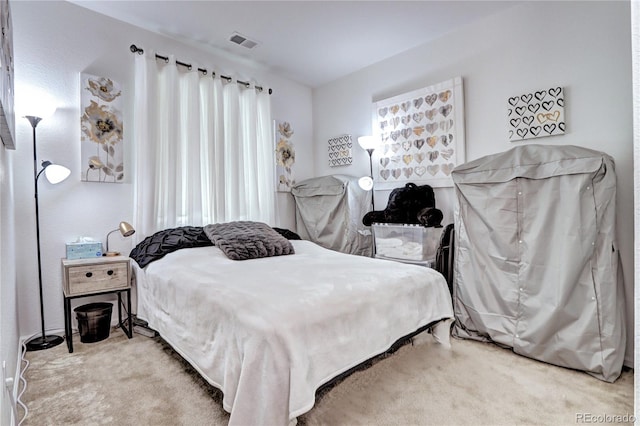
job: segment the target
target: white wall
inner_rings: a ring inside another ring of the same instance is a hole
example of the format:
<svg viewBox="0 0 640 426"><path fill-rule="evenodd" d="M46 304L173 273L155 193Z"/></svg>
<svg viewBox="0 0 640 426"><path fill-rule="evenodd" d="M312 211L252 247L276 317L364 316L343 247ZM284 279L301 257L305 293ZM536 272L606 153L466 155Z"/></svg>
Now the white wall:
<svg viewBox="0 0 640 426"><path fill-rule="evenodd" d="M567 128L566 135L530 140L526 143L573 144L606 152L615 158L618 181L617 204L617 234L626 284L627 315L629 328L626 364L633 365L633 292L634 288L633 257L633 170L630 9L629 2L533 2L518 6L449 34L433 42L395 56L313 91L313 112L316 171L318 175L336 173L325 162L326 143L330 137L345 133L357 136L371 133L371 102L427 86L458 76L464 79L466 150L467 161L506 150L517 144L508 142L506 111L507 97L557 86L564 86L566 102L565 113ZM365 175L369 172L368 156L364 151L354 148L354 165L342 168L340 172L356 175ZM447 223L452 221L451 206L453 198L451 189L438 189L436 193L438 207L444 210ZM376 193L376 209L384 209L388 193Z"/></svg>
<svg viewBox="0 0 640 426"><path fill-rule="evenodd" d="M634 151L634 163L636 166L634 169L634 193L640 193L640 151L640 2L631 2L631 16L633 85L633 123L634 131L633 135ZM640 237L640 199L636 198L634 201L634 236L637 241ZM634 256L635 270L635 278L636 282L640 282L640 248L636 243ZM640 414L640 386L636 385L634 391L634 414L637 419ZM635 292L635 324L636 330L640 325L640 292ZM635 367L634 374L634 381L636 384L640 383L640 371ZM636 351L634 365L636 366L640 365L640 351ZM635 348L640 344L640 334L636 333L635 338Z"/></svg>
<svg viewBox="0 0 640 426"><path fill-rule="evenodd" d="M15 264L16 260L14 243L15 239L14 222L13 182L12 151L6 150L0 143L0 367L4 361L6 365L6 377L3 377L2 386L0 393L0 425L10 425L12 415L9 400L9 396L5 390L4 379L12 376L15 380L19 352L18 335L17 285Z"/></svg>
<svg viewBox="0 0 640 426"><path fill-rule="evenodd" d="M55 187L42 179L39 186L42 258L46 323L48 329L63 330L63 312L60 259L65 256L65 243L79 236L87 236L104 242L105 235L123 219L133 224L132 154L134 141L126 137L132 133L133 57L128 47L134 43L146 50L166 54L175 54L177 58L244 79L253 78L262 85L273 89L272 102L273 117L290 121L296 132L294 140L298 151L296 170L299 179L313 176L313 159L302 154L311 151L312 130L311 111L311 89L279 77L258 66L253 66L244 61L237 63L95 13L64 1L41 1L37 2L12 2L14 38L16 97L20 97L20 88L27 85L43 89L58 101L59 107L53 117L40 123L37 128L38 156L67 166L73 171L71 177ZM128 145L125 161L126 183L110 184L81 182L80 143L79 76L81 72L112 78L123 85L125 99L125 141ZM39 330L35 225L33 190L33 155L31 147L31 127L25 119L16 118L17 150L11 153L14 161L15 199L17 239L16 258L20 260L17 266L19 329L21 336L29 336ZM278 194L280 217L277 226L294 228L294 210L288 194ZM131 248L131 239L120 239L113 233L109 248L127 253ZM89 299L78 299L75 304L87 303Z"/></svg>
<svg viewBox="0 0 640 426"><path fill-rule="evenodd" d="M311 90L307 87L293 84L278 86L278 93L274 93L272 102L273 114L273 119L291 122L294 133L290 139L295 149L296 159L293 169L293 178L296 183L315 176L313 151L312 114L312 99ZM276 192L279 221L277 226L295 231L295 202L291 193Z"/></svg>

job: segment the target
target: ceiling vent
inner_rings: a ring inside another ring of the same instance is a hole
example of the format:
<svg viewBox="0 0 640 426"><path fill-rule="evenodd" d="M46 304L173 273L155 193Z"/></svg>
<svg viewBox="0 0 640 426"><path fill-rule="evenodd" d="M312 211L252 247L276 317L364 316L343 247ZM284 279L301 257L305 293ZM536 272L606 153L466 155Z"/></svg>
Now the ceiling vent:
<svg viewBox="0 0 640 426"><path fill-rule="evenodd" d="M235 32L230 36L229 41L230 41L236 44L244 47L250 49L255 47L258 43L236 32Z"/></svg>

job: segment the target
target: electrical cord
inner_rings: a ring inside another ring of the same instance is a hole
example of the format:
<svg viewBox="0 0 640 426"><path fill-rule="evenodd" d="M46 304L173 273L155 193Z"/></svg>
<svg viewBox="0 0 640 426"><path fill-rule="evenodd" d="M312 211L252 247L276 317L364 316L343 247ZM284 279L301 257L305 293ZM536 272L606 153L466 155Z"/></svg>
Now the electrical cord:
<svg viewBox="0 0 640 426"><path fill-rule="evenodd" d="M24 376L30 364L30 362L24 357L27 351L26 346L26 342L30 341L31 339L41 335L41 333L36 333L25 339L22 341L21 362L22 367L19 375L18 382L18 386L22 388L18 394L16 400L16 404L12 404L14 408L14 415L17 420L17 405L21 406L24 412L23 416L17 424L17 426L21 425L27 417L29 412L28 407L21 400L21 399L27 388L27 381ZM58 332L61 330L46 330L46 332ZM77 333L77 331L73 331L73 335Z"/></svg>
<svg viewBox="0 0 640 426"><path fill-rule="evenodd" d="M30 363L25 357L26 351L27 353L26 342L27 342L36 337L41 335L41 333L35 333L22 341L21 362L22 367L18 379L18 387L22 387L14 402L12 392L9 392L15 419L18 417L17 406L21 406L24 411L24 415L17 424L17 426L21 425L27 417L29 412L28 408L21 400L21 399L27 388L27 381L24 376L30 364ZM57 333L62 331L58 329L53 329L51 330L45 330L45 332L53 332ZM71 339L72 337L80 332L76 329L72 329Z"/></svg>
<svg viewBox="0 0 640 426"><path fill-rule="evenodd" d="M9 385L8 379L4 379L7 380L4 385L4 388L8 395L10 402L14 419L17 419L18 415L16 402L13 396L13 392L12 387L14 386Z"/></svg>
<svg viewBox="0 0 640 426"><path fill-rule="evenodd" d="M17 404L21 406L24 411L24 415L17 424L19 426L22 424L27 417L29 411L27 406L21 400L22 396L27 388L27 382L24 376L29 366L29 361L25 358L26 348L26 342L33 338L39 334L35 334L30 337L22 341L21 362L22 367L19 375L18 382L19 380L18 387L20 388L22 384L22 388L18 394L16 399ZM16 413L15 417L17 420L17 406L15 407Z"/></svg>

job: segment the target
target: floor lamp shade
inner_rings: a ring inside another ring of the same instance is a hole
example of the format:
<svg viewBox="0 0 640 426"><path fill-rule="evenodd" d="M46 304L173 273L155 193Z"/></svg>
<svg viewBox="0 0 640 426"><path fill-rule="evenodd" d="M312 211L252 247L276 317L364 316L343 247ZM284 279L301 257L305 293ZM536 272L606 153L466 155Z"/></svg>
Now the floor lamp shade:
<svg viewBox="0 0 640 426"><path fill-rule="evenodd" d="M359 177L358 184L362 190L366 191L371 191L373 188L373 179L369 176L364 176L360 178Z"/></svg>
<svg viewBox="0 0 640 426"><path fill-rule="evenodd" d="M63 166L55 164L46 161L41 165L44 167L45 175L48 181L52 184L57 184L65 180L70 174L70 170ZM45 163L50 163L48 164L45 167Z"/></svg>
<svg viewBox="0 0 640 426"><path fill-rule="evenodd" d="M358 142L361 147L366 150L370 149L374 150L379 146L378 142L376 138L372 136L360 136L362 137L358 137Z"/></svg>
<svg viewBox="0 0 640 426"><path fill-rule="evenodd" d="M41 168L38 172L36 141L36 130L37 124L41 121L41 117L30 115L32 116L25 116L29 121L33 129L34 180L35 205L36 227L37 251L38 275L40 306L41 333L40 335L28 340L25 344L27 351L33 351L47 349L54 347L60 344L64 341L61 336L53 335L46 335L44 316L43 290L41 260L40 239L39 209L38 184L39 179L43 172L50 183L55 184L59 183L66 179L70 174L70 170L63 166L57 165L49 161L42 161Z"/></svg>

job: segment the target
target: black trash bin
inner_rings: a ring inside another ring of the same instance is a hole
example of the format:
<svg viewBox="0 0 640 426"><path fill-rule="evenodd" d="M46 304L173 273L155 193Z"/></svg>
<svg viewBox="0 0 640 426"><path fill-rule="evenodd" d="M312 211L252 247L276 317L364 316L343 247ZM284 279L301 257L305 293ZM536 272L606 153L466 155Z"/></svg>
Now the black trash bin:
<svg viewBox="0 0 640 426"><path fill-rule="evenodd" d="M91 343L100 341L109 337L113 303L92 303L80 306L74 309L77 319L81 343Z"/></svg>

